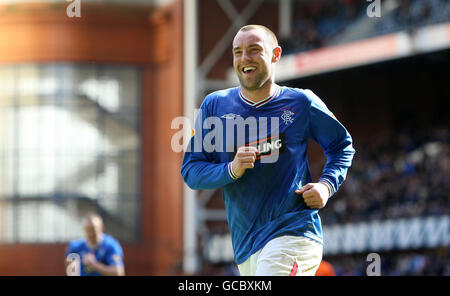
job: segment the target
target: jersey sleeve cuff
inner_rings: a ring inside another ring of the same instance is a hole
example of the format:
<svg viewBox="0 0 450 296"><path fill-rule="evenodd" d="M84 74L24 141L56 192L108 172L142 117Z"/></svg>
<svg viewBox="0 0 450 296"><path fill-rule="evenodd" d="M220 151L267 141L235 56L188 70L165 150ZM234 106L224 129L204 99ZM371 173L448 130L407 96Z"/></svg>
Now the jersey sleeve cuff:
<svg viewBox="0 0 450 296"><path fill-rule="evenodd" d="M240 178L236 176L233 171L232 167L232 163L231 161L228 165L228 172L230 176L233 180L236 180Z"/></svg>
<svg viewBox="0 0 450 296"><path fill-rule="evenodd" d="M330 181L324 178L321 178L319 181L319 183L324 184L328 189L329 193L329 197L330 197L335 193L332 185Z"/></svg>

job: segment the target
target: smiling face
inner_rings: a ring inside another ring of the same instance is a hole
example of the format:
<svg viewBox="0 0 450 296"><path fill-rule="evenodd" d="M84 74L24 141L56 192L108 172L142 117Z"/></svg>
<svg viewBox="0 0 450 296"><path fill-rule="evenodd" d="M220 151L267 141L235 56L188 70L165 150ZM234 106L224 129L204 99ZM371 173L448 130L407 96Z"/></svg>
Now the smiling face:
<svg viewBox="0 0 450 296"><path fill-rule="evenodd" d="M262 87L268 83L272 83L274 78L274 63L278 61L281 53L281 48L277 46L276 41L265 30L258 28L253 28L239 31L235 37L233 43L233 65L242 87L250 91L256 90Z"/></svg>

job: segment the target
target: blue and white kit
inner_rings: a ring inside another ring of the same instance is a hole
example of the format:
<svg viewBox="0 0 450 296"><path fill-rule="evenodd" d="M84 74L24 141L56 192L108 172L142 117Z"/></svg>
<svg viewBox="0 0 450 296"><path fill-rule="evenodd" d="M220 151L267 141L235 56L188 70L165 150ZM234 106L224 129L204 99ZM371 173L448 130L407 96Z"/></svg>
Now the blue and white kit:
<svg viewBox="0 0 450 296"><path fill-rule="evenodd" d="M103 239L101 243L94 249L89 246L86 239L79 239L71 241L68 246L66 252L66 258L70 253L75 253L79 255L82 260L83 256L89 253L93 253L97 261L109 266L116 265L123 265L123 252L122 248L120 244L116 239L111 236L107 234L103 234ZM82 263L81 259L80 273L81 276L100 276L101 274L96 271L90 270Z"/></svg>
<svg viewBox="0 0 450 296"><path fill-rule="evenodd" d="M333 195L344 181L355 152L350 134L313 92L309 90L277 86L276 91L269 97L257 103L245 98L238 87L214 92L208 95L203 102L195 123L195 133L191 139L184 156L181 173L187 185L193 189L223 189L223 195L236 263L241 264L273 239L282 236L303 236L322 243L322 228L318 210L309 208L295 191L308 183L313 182L308 165L308 140L312 139L323 148L327 161L319 181L325 183ZM238 122L238 117L248 124L249 130L245 134L244 144L257 147L261 153L252 169L247 169L241 178L236 178L230 166L240 142L237 136L238 132L231 133L230 129L237 126L230 125L228 121ZM252 131L251 117L257 122L256 131ZM213 144L215 149L205 146L205 142ZM220 120L220 129L214 120Z"/></svg>

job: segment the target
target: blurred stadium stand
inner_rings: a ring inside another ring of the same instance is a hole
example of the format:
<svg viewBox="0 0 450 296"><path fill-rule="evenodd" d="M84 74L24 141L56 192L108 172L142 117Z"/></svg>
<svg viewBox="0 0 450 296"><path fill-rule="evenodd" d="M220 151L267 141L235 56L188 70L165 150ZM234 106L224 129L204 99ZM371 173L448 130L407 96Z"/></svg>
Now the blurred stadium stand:
<svg viewBox="0 0 450 296"><path fill-rule="evenodd" d="M393 216L398 218L435 215L450 215L450 208L442 206L448 204L448 193L450 189L449 179L450 173L450 135L447 127L441 126L429 131L389 131L389 134L378 134L376 138L369 143L356 143L356 148L359 152L348 175L348 180L336 195L336 201L331 209L325 209L322 213L329 224L367 221L388 219Z"/></svg>
<svg viewBox="0 0 450 296"><path fill-rule="evenodd" d="M334 0L332 1L295 1L293 6L294 20L292 35L280 41L285 54L294 53L333 45L342 44L362 39L369 38L401 31L411 31L423 26L447 22L450 18L450 5L448 1L442 0L407 0L393 1L389 0L381 1L381 18L374 17L370 18L367 15L367 6L369 2L350 0Z"/></svg>

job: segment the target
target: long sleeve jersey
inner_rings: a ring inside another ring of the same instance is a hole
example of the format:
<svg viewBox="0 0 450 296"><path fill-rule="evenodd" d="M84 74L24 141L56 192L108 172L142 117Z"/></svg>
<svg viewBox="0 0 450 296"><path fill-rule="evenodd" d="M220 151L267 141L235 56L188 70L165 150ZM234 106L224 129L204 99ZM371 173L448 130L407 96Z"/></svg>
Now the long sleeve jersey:
<svg viewBox="0 0 450 296"><path fill-rule="evenodd" d="M222 188L236 264L242 263L272 239L283 235L304 236L322 243L323 239L321 222L317 209L310 209L295 191L312 180L308 164L308 140L312 139L322 147L327 158L320 180L328 185L332 196L344 181L355 152L350 134L325 105L312 91L287 87L278 87L273 95L257 103L245 98L238 87L214 92L207 96L201 106L194 125L195 131L185 152L181 172L184 181L193 189L211 189ZM238 147L246 145L255 146L260 152L253 168L247 169L242 177L236 179L231 165Z"/></svg>

